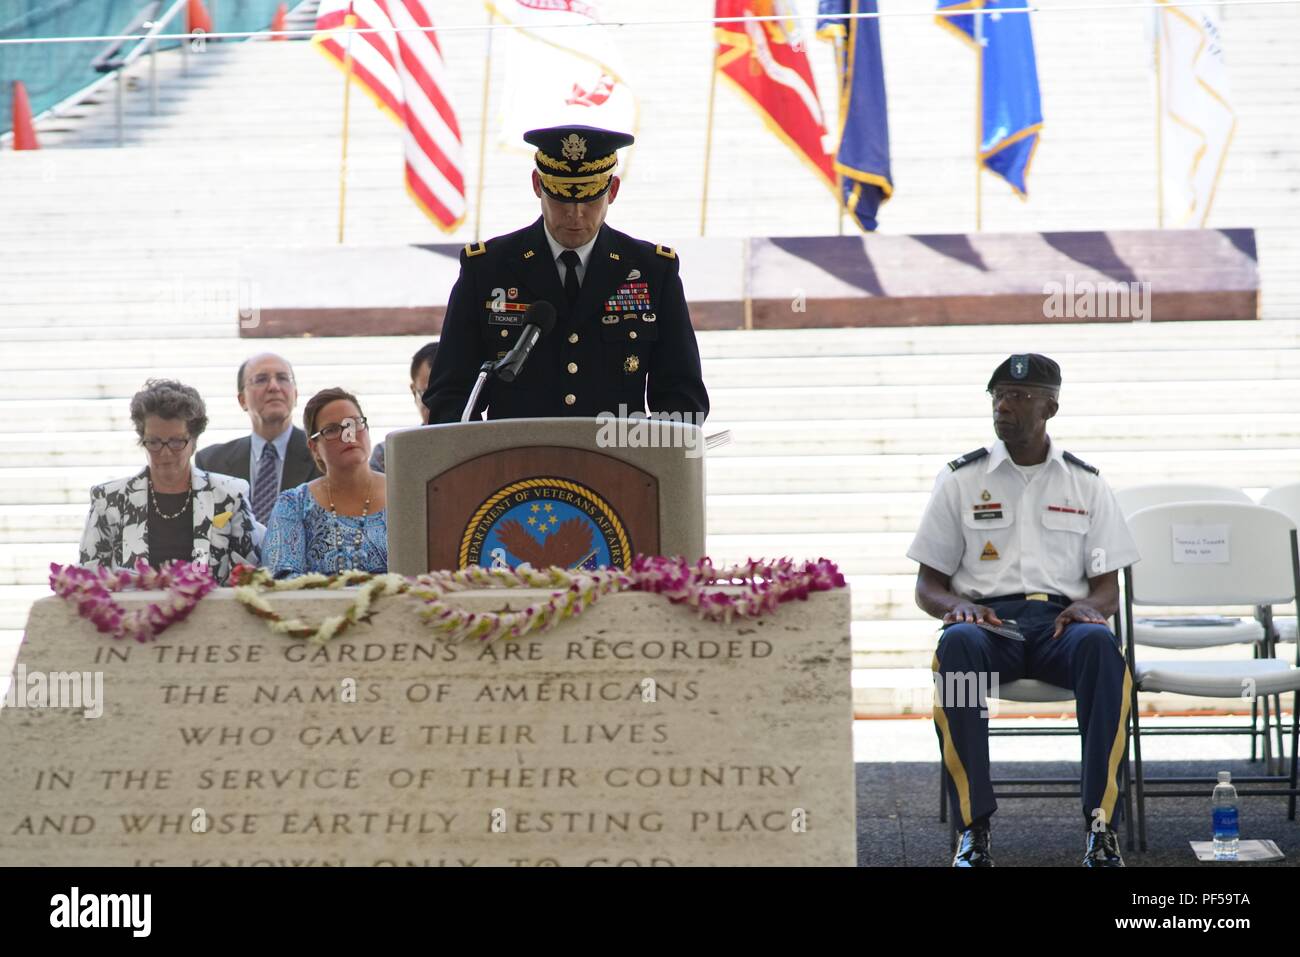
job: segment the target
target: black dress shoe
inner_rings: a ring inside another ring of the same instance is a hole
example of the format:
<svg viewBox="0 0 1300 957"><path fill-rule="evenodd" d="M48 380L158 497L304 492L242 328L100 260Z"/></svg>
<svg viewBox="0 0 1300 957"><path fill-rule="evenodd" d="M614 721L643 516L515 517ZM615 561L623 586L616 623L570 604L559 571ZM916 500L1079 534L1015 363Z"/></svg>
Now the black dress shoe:
<svg viewBox="0 0 1300 957"><path fill-rule="evenodd" d="M1102 831L1089 831L1087 849L1082 863L1084 867L1125 867L1120 851L1117 832L1108 828Z"/></svg>
<svg viewBox="0 0 1300 957"><path fill-rule="evenodd" d="M991 844L990 829L986 826L976 826L964 830L960 833L957 850L952 863L952 867L994 867L990 852Z"/></svg>

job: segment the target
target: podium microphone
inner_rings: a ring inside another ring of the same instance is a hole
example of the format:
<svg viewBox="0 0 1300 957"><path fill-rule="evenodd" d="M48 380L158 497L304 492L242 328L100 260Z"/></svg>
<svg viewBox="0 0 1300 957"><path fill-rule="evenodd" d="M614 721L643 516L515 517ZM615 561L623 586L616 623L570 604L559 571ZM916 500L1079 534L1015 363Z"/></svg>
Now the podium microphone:
<svg viewBox="0 0 1300 957"><path fill-rule="evenodd" d="M507 383L514 381L539 339L551 331L556 321L556 313L553 305L542 299L530 305L524 317L525 326L514 348L501 360L497 363L494 371L497 377Z"/></svg>
<svg viewBox="0 0 1300 957"><path fill-rule="evenodd" d="M495 375L505 382L513 382L521 370L530 353L540 338L551 331L556 321L556 314L553 304L542 300L530 305L524 317L525 326L514 348L504 357L497 361L487 361L481 366L478 377L460 419L462 423L469 421L476 409L480 394L489 376Z"/></svg>

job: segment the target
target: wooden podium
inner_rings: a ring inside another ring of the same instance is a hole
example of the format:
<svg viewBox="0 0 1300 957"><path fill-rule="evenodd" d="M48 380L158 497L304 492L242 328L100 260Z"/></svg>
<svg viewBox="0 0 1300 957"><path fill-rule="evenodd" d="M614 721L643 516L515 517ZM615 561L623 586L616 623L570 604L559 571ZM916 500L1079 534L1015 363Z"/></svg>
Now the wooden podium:
<svg viewBox="0 0 1300 957"><path fill-rule="evenodd" d="M635 554L683 556L694 562L705 553L705 437L700 426L660 420L597 418L543 418L472 422L422 427L389 433L385 447L390 571L412 576L436 569L515 566L527 562L535 567L628 567Z"/></svg>

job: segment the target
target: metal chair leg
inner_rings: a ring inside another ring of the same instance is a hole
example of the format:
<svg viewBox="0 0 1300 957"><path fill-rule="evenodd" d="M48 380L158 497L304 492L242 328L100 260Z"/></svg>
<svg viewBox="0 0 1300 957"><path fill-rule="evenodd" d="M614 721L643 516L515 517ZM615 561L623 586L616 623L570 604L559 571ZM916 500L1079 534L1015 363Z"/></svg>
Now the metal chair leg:
<svg viewBox="0 0 1300 957"><path fill-rule="evenodd" d="M1284 733L1282 723L1282 714L1281 695L1277 694L1273 696L1274 705L1277 757L1277 773L1281 774L1285 760Z"/></svg>
<svg viewBox="0 0 1300 957"><path fill-rule="evenodd" d="M1122 814L1124 822L1125 848L1130 852L1134 850L1134 830L1132 820L1133 807L1132 802L1132 771L1130 763L1130 755L1129 744L1126 740L1122 772L1124 804Z"/></svg>
<svg viewBox="0 0 1300 957"><path fill-rule="evenodd" d="M1296 701L1293 697L1293 716L1291 738L1291 756L1290 779L1289 785L1292 792L1289 796L1288 809L1288 820L1294 821L1296 817L1296 810L1297 796L1295 792L1297 787L1297 766L1298 750L1297 746L1300 742L1300 707L1296 707ZM1295 698L1300 698L1297 694Z"/></svg>
<svg viewBox="0 0 1300 957"><path fill-rule="evenodd" d="M1136 790L1137 817L1139 850L1147 851L1144 784L1143 777L1140 738L1140 723L1138 709L1136 681L1134 682L1131 694L1131 709L1132 735L1134 751L1134 771Z"/></svg>

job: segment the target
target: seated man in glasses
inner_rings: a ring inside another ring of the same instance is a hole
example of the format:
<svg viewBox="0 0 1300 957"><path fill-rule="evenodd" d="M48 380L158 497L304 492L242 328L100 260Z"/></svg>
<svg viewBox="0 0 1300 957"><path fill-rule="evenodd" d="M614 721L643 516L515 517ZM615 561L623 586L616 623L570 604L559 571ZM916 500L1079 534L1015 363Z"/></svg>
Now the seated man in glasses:
<svg viewBox="0 0 1300 957"><path fill-rule="evenodd" d="M267 353L251 357L240 365L237 374L237 397L241 407L247 412L252 428L251 434L225 443L207 447L196 453L195 462L202 469L243 479L250 483L252 512L259 523L266 525L278 494L321 475L307 447L307 435L291 422L297 398L296 383L292 367L281 356Z"/></svg>
<svg viewBox="0 0 1300 957"><path fill-rule="evenodd" d="M1105 622L1118 608L1118 570L1138 560L1137 549L1112 492L1095 468L1060 448L1046 433L1046 422L1057 413L1061 374L1057 362L1039 354L1012 355L995 370L988 384L998 442L954 459L940 474L908 555L920 565L915 592L918 607L945 623L934 659L936 702L934 714L953 807L963 829L953 867L992 867L989 821L997 806L990 781L987 701L1001 684L1029 677L1074 690L1082 745L1082 812L1088 836L1084 867L1123 867L1113 823L1117 800L1117 772L1124 753L1132 681L1116 638Z"/></svg>
<svg viewBox="0 0 1300 957"><path fill-rule="evenodd" d="M310 573L335 574L354 569L374 573L387 572L386 491L385 477L369 465L371 451L368 424L355 395L336 387L317 392L303 409L309 448L323 477L281 493L271 514L262 550L262 563L277 579Z"/></svg>

